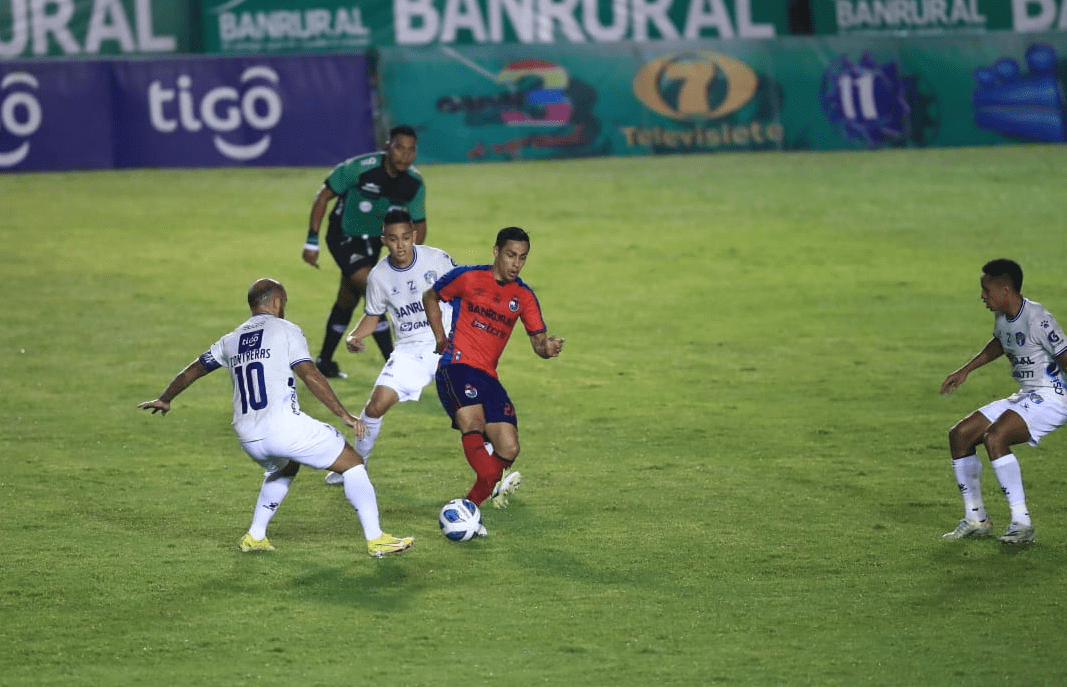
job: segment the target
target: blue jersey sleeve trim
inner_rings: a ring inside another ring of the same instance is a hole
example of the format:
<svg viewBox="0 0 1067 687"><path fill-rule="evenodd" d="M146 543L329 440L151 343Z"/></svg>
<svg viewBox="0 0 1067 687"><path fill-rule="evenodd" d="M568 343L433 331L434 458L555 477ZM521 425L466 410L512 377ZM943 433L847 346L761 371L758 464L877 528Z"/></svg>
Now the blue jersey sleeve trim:
<svg viewBox="0 0 1067 687"><path fill-rule="evenodd" d="M531 287L519 278L516 278L516 282L519 286L527 291L533 299L536 305L542 321L544 320L543 313L538 299L535 293ZM531 336L547 332L547 322L545 328L534 331L526 330L528 335Z"/></svg>
<svg viewBox="0 0 1067 687"><path fill-rule="evenodd" d="M490 265L462 265L454 268L438 279L433 286L434 291L438 292L457 279L468 272L477 271L484 271L492 269Z"/></svg>
<svg viewBox="0 0 1067 687"><path fill-rule="evenodd" d="M199 358L201 364L209 373L223 366L220 363L212 356L210 351L205 351Z"/></svg>
<svg viewBox="0 0 1067 687"><path fill-rule="evenodd" d="M292 362L290 363L290 367L291 369L295 367L297 365L304 362L313 362L311 358L304 358Z"/></svg>

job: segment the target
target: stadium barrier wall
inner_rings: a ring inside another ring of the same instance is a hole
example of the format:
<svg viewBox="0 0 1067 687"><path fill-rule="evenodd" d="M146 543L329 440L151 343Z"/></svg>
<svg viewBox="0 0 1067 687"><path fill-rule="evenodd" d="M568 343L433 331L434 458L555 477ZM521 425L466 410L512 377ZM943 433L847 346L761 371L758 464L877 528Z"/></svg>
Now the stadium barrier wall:
<svg viewBox="0 0 1067 687"><path fill-rule="evenodd" d="M0 0L0 59L23 59L211 53L243 54L337 52L392 45L605 42L721 38L772 38L790 33L788 3L784 0L593 0L558 2L534 0L377 0L371 3L354 0Z"/></svg>
<svg viewBox="0 0 1067 687"><path fill-rule="evenodd" d="M22 171L160 167L220 167L250 165L328 165L374 146L368 61L365 54L233 57L0 62L0 170Z"/></svg>
<svg viewBox="0 0 1067 687"><path fill-rule="evenodd" d="M558 2L479 0L396 0L358 3L346 0L200 0L204 49L210 52L272 52L365 49L374 46L445 44L454 45L517 43L534 44L597 43L716 38L772 38L790 33L788 2L781 0L587 0L580 2Z"/></svg>
<svg viewBox="0 0 1067 687"><path fill-rule="evenodd" d="M201 52L201 29L198 23L198 0L0 0L0 59L30 59L82 57L152 55Z"/></svg>
<svg viewBox="0 0 1067 687"><path fill-rule="evenodd" d="M856 34L934 34L1000 31L1014 31L1023 33L1067 30L1067 0L925 0L811 0L811 11L814 33L843 35Z"/></svg>
<svg viewBox="0 0 1067 687"><path fill-rule="evenodd" d="M790 37L764 41L751 40L604 44L390 47L377 50L381 113L386 124L406 121L420 130L420 161L426 163L761 150L828 150L999 144L1024 141L1061 142L1065 139L1064 81L1067 76L1067 33L1004 33L927 37Z"/></svg>

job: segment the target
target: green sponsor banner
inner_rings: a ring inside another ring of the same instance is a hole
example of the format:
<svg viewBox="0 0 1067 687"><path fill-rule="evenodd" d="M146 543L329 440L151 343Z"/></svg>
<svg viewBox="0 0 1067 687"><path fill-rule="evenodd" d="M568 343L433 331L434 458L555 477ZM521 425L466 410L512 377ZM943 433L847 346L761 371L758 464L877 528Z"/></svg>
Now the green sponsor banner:
<svg viewBox="0 0 1067 687"><path fill-rule="evenodd" d="M337 52L351 50L364 50L374 45L391 44L392 12L388 1L360 2L340 0L201 0L201 21L205 51L211 53Z"/></svg>
<svg viewBox="0 0 1067 687"><path fill-rule="evenodd" d="M1064 141L1067 112L1060 75L1067 70L1067 36L1057 33L1035 34L998 33L982 36L893 38L889 37L788 38L775 41L713 41L612 45L383 48L379 65L381 111L387 126L405 122L416 127L420 137L420 161L451 163L469 161L734 151L867 149Z"/></svg>
<svg viewBox="0 0 1067 687"><path fill-rule="evenodd" d="M769 53L756 42L732 42L729 54L705 42L632 44L541 46L390 48L381 50L379 66L381 107L388 124L407 123L417 127L420 139L420 161L448 162L731 150L789 148L788 135L780 120L781 94L767 77Z"/></svg>
<svg viewBox="0 0 1067 687"><path fill-rule="evenodd" d="M857 34L883 34L887 35L1003 31L1025 32L1067 31L1067 0L812 0L813 30L818 34L842 35Z"/></svg>
<svg viewBox="0 0 1067 687"><path fill-rule="evenodd" d="M561 2L537 0L393 0L395 45L520 43L525 44L610 43L622 41L671 41L707 38L770 38L789 34L788 3L783 0L592 0Z"/></svg>
<svg viewBox="0 0 1067 687"><path fill-rule="evenodd" d="M789 33L788 3L778 0L576 0L565 2L538 0L389 0L374 2L346 0L203 0L200 18L204 33L203 42L207 52L249 52L334 51L383 46L607 43L630 41L638 42L709 38L772 38Z"/></svg>
<svg viewBox="0 0 1067 687"><path fill-rule="evenodd" d="M195 50L198 37L192 22L196 14L196 0L0 0L0 59L17 59L51 57L187 53Z"/></svg>

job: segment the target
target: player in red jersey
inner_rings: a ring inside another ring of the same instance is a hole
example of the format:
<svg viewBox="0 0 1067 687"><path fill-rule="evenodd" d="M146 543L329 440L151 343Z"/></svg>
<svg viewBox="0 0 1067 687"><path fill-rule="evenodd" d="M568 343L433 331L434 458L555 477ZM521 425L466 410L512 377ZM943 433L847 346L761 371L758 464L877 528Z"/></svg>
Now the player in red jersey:
<svg viewBox="0 0 1067 687"><path fill-rule="evenodd" d="M491 496L497 508L506 507L508 494L519 485L521 477L517 471L503 472L512 465L520 450L515 409L497 376L496 366L516 323L521 320L536 354L545 359L560 356L565 339L546 335L547 329L535 293L519 277L530 248L529 236L522 228L508 226L498 233L493 250L494 262L490 265L455 267L423 294L423 304L436 341L436 351L442 354L436 376L438 395L455 428L461 432L464 454L478 477L466 497L478 505ZM439 301L451 302L453 325L451 336L446 337Z"/></svg>

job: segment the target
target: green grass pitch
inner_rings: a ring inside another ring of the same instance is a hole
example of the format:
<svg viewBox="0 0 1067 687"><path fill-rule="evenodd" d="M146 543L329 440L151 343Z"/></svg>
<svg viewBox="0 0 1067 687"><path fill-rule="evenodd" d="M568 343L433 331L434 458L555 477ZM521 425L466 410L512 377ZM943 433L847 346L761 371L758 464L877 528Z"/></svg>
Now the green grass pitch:
<svg viewBox="0 0 1067 687"><path fill-rule="evenodd" d="M1067 430L1018 451L1039 541L1026 548L940 540L963 512L948 458L947 430L957 418L1015 389L1004 360L986 367L950 397L937 394L942 378L979 350L991 334L992 318L979 300L980 266L991 257L1014 257L1026 270L1024 293L1067 321L1066 148L1049 145L945 150L689 156L427 167L430 242L466 263L487 262L499 227L523 225L534 241L523 277L536 289L552 332L568 338L560 360L541 361L517 331L500 366L521 418L523 487L507 511L486 510L487 540L450 543L436 530L439 505L465 492L473 476L432 390L390 412L370 467L386 531L418 539L410 553L378 561L367 558L357 520L339 490L323 485L321 473L303 471L271 527L276 553L243 556L235 548L249 521L261 476L231 434L228 379L212 374L178 398L165 419L139 410L178 370L245 317L244 290L258 276L278 277L290 291L288 317L303 327L315 354L338 280L332 261L315 271L299 260L312 195L328 169L177 170L0 176L3 203L0 434L0 684L5 685L651 685L1061 685L1067 682ZM360 409L382 362L376 354L338 356L349 377L334 386L351 410ZM987 466L983 487L997 530L1007 524L1007 507ZM303 409L326 421L332 418L304 389Z"/></svg>

